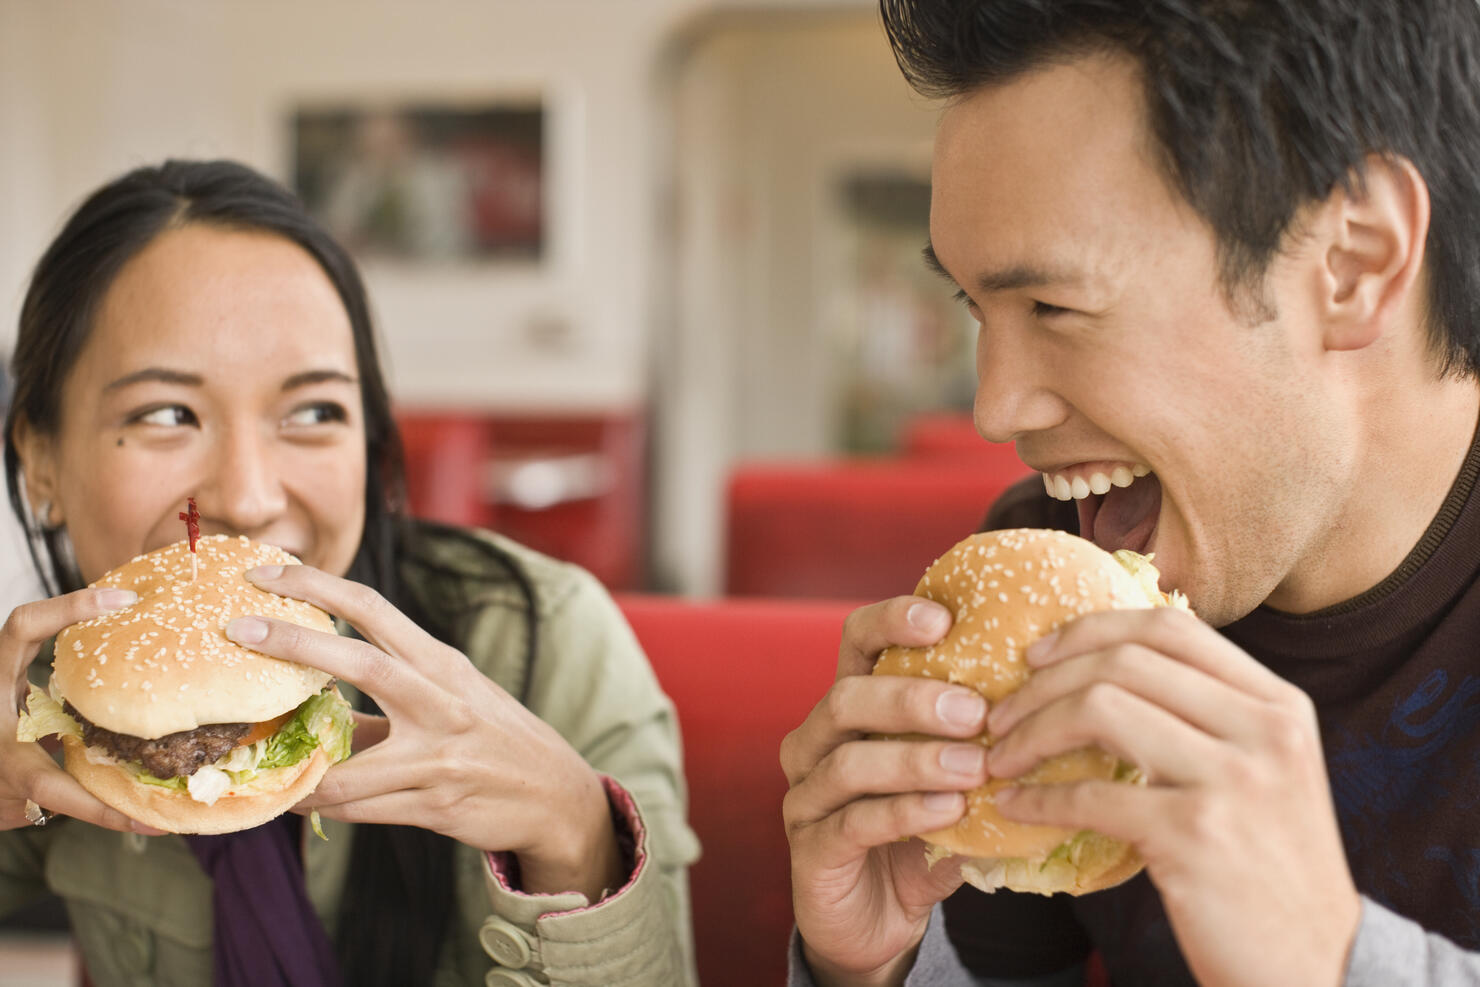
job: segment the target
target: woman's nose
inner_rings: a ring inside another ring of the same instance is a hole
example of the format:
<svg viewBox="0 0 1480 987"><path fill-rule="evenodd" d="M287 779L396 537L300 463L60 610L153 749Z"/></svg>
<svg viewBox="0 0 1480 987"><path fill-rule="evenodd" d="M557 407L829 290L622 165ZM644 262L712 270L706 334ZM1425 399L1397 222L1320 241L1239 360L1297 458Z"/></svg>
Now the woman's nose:
<svg viewBox="0 0 1480 987"><path fill-rule="evenodd" d="M202 485L198 498L203 516L232 529L233 533L251 534L268 526L286 510L288 501L282 473L271 441L253 429L242 428L223 436L211 460L210 474Z"/></svg>

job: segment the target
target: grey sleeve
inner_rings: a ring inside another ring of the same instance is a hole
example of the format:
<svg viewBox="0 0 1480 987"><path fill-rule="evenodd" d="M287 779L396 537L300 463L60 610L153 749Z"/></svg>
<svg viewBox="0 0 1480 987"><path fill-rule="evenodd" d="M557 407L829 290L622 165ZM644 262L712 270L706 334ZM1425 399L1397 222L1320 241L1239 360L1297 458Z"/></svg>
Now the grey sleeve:
<svg viewBox="0 0 1480 987"><path fill-rule="evenodd" d="M933 910L913 967L905 982L905 987L1082 987L1084 975L1082 964L1055 974L1025 978L981 978L970 973L960 961L946 934L942 910L938 904ZM800 937L794 927L790 945L788 987L817 987L803 956Z"/></svg>
<svg viewBox="0 0 1480 987"><path fill-rule="evenodd" d="M1459 987L1463 985L1480 985L1480 953L1466 951L1448 939L1425 931L1420 925L1391 911L1363 896L1361 920L1349 959L1343 987Z"/></svg>

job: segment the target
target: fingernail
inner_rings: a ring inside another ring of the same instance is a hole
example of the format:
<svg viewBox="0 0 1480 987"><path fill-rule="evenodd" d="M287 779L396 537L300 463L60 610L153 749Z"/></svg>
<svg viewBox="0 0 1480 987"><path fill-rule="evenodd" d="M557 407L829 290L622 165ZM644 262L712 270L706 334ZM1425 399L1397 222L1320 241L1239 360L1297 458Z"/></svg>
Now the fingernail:
<svg viewBox="0 0 1480 987"><path fill-rule="evenodd" d="M914 628L928 634L937 635L943 634L948 627L950 622L949 613L939 605L921 602L912 605L907 612L907 620Z"/></svg>
<svg viewBox="0 0 1480 987"><path fill-rule="evenodd" d="M1039 665L1044 663L1051 655L1058 642L1059 637L1058 632L1052 632L1029 645L1025 652L1025 658L1030 665Z"/></svg>
<svg viewBox="0 0 1480 987"><path fill-rule="evenodd" d="M226 636L237 643L246 644L254 644L261 643L267 636L270 627L265 621L255 617L244 617L235 619L229 623L225 629Z"/></svg>
<svg viewBox="0 0 1480 987"><path fill-rule="evenodd" d="M99 605L111 609L130 605L136 603L139 598L137 593L133 591L114 588L108 588L97 591L96 598Z"/></svg>
<svg viewBox="0 0 1480 987"><path fill-rule="evenodd" d="M985 757L985 749L976 745L952 745L941 752L939 759L941 766L949 772L964 775L974 775L981 770Z"/></svg>
<svg viewBox="0 0 1480 987"><path fill-rule="evenodd" d="M248 570L246 574L249 580L256 582L275 580L283 574L284 569L283 565L265 565Z"/></svg>
<svg viewBox="0 0 1480 987"><path fill-rule="evenodd" d="M987 713L986 701L978 694L954 690L942 694L938 699L936 705L936 712L941 721L953 727L972 727L978 724Z"/></svg>
<svg viewBox="0 0 1480 987"><path fill-rule="evenodd" d="M924 796L923 802L926 809L933 812L942 812L953 809L960 810L963 797L960 793L952 792L931 792Z"/></svg>

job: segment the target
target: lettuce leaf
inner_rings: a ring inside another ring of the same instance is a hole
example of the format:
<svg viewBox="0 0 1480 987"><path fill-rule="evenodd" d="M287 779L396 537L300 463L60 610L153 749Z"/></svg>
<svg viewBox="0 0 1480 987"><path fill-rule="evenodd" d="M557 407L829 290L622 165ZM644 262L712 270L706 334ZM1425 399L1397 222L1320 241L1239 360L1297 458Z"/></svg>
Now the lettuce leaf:
<svg viewBox="0 0 1480 987"><path fill-rule="evenodd" d="M1159 591L1159 572L1152 562L1155 554L1143 555L1127 549L1120 549L1113 552L1113 557L1138 583L1147 600L1148 605L1152 608L1166 606L1187 611L1191 610L1187 597L1176 589L1167 595Z"/></svg>
<svg viewBox="0 0 1480 987"><path fill-rule="evenodd" d="M307 757L319 746L318 737L310 731L300 708L299 713L270 738L262 758L255 766L256 771L293 765Z"/></svg>
<svg viewBox="0 0 1480 987"><path fill-rule="evenodd" d="M349 705L331 687L303 702L294 717L269 739L261 760L254 767L259 770L290 766L309 756L322 743L334 764L349 756L354 724Z"/></svg>
<svg viewBox="0 0 1480 987"><path fill-rule="evenodd" d="M60 702L32 683L26 697L26 709L20 712L17 727L17 739L24 742L34 742L48 735L70 735L80 739L82 735L81 725L64 711Z"/></svg>
<svg viewBox="0 0 1480 987"><path fill-rule="evenodd" d="M188 791L189 776L179 776L167 779L161 779L140 768L132 773L134 781L174 791ZM140 762L127 762L136 767Z"/></svg>
<svg viewBox="0 0 1480 987"><path fill-rule="evenodd" d="M309 708L306 713L313 731L319 737L333 764L348 759L352 751L352 738L355 727L351 706L332 688L309 700Z"/></svg>

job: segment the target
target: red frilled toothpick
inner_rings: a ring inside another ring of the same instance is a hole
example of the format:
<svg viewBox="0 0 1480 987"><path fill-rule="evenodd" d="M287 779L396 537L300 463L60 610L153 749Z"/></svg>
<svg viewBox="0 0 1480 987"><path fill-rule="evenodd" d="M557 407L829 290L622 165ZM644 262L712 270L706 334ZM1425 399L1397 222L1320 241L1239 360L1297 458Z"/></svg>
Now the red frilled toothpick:
<svg viewBox="0 0 1480 987"><path fill-rule="evenodd" d="M177 517L186 523L189 546L192 564L192 582L198 577L198 564L197 545L200 534L199 523L200 515L193 497L188 497L187 502L187 511L179 512Z"/></svg>

